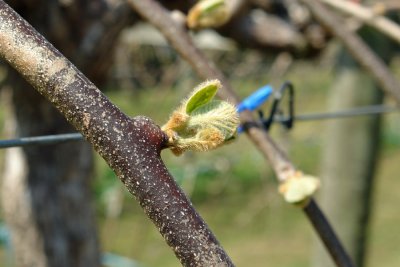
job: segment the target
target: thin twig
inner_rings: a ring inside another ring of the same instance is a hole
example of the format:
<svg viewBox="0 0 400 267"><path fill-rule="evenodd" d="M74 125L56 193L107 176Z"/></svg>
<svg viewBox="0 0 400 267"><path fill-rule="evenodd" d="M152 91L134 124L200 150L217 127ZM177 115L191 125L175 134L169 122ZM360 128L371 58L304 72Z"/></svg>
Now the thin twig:
<svg viewBox="0 0 400 267"><path fill-rule="evenodd" d="M371 75L384 91L392 96L396 100L397 104L400 104L400 83L392 74L386 65L365 43L359 36L344 27L341 26L340 19L317 0L300 0L310 9L314 16L338 38L342 41L344 45L357 62Z"/></svg>
<svg viewBox="0 0 400 267"><path fill-rule="evenodd" d="M186 30L176 23L170 16L168 11L163 8L160 4L154 1L144 0L128 0L134 9L159 30L182 57L187 60L194 70L202 77L207 79L211 79L215 78L220 80L224 87L218 91L219 97L227 100L236 105L240 102L232 87L222 72L210 61L204 55L194 44L192 40L189 36ZM260 150L262 154L268 158L280 181L284 181L295 173L296 170L285 154L273 141L265 131L257 127L249 127L247 132L251 139ZM242 123L248 125L257 125L249 112L241 112L241 119Z"/></svg>
<svg viewBox="0 0 400 267"><path fill-rule="evenodd" d="M157 28L166 38L179 54L189 62L194 70L203 78L216 78L222 81L224 87L220 91L220 97L227 99L238 105L238 99L233 90L230 84L220 70L215 67L194 44L185 29L184 29L174 22L170 16L168 11L158 3L152 0L127 0L137 12ZM250 139L261 152L269 161L279 180L283 182L297 171L286 155L262 128L258 127L248 127L247 132ZM338 267L347 267L352 266L351 260L341 245L336 235L332 234L331 239L323 243L327 246L329 252L336 251L343 253L340 258L349 260L345 262L337 261ZM304 212L309 211L310 216L319 216L322 214L314 200L311 199L310 204L305 207ZM329 224L326 220L319 224L313 224L318 234L328 228L331 233L335 233ZM241 117L242 123L249 125L257 125L249 112L242 112ZM312 218L308 217L311 220L319 220L319 217ZM336 255L331 256L336 258Z"/></svg>
<svg viewBox="0 0 400 267"><path fill-rule="evenodd" d="M327 227L329 223L325 216L319 208L314 200L311 200L309 204L305 207L303 209L305 213L316 230L317 230L318 234L328 250L332 258L337 266L344 267L354 267L351 259L340 242L338 242L336 236L331 227Z"/></svg>
<svg viewBox="0 0 400 267"><path fill-rule="evenodd" d="M233 266L233 264L208 227L171 176L165 166L160 156L160 152L166 141L165 134L150 119L138 116L132 119L123 113L106 98L100 91L39 33L4 2L0 0L0 57L4 59L13 67L36 89L58 109L66 118L93 146L115 172L128 189L137 199L147 215L157 227L164 238L184 266Z"/></svg>
<svg viewBox="0 0 400 267"><path fill-rule="evenodd" d="M360 4L349 1L339 0L320 0L323 2L335 8L353 16L356 18L380 31L399 43L400 43L400 26L391 20L383 16L378 15L370 8L365 7Z"/></svg>
<svg viewBox="0 0 400 267"><path fill-rule="evenodd" d="M376 13L379 14L384 14L388 12L396 11L400 10L400 4L398 0L390 0L392 1L387 0L384 2L380 1L373 4L372 4L371 8L373 8Z"/></svg>

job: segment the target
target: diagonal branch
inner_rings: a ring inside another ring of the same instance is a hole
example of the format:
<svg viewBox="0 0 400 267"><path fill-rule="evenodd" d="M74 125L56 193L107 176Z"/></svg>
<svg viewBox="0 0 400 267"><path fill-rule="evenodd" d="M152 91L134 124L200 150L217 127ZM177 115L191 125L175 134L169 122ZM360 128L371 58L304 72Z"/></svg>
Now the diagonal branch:
<svg viewBox="0 0 400 267"><path fill-rule="evenodd" d="M212 233L168 172L160 157L160 152L165 142L165 135L150 119L143 117L130 118L124 114L115 106L79 71L59 52L3 1L0 0L0 57L5 59L14 68L37 90L55 106L80 133L94 146L96 150L108 163L128 189L137 199L147 215L157 227L164 238L184 266L233 266L231 261Z"/></svg>
<svg viewBox="0 0 400 267"><path fill-rule="evenodd" d="M152 24L159 30L182 57L187 60L192 67L201 77L210 79L217 78L222 82L223 86L219 91L219 96L232 102L238 105L238 98L234 92L230 84L220 70L214 66L194 44L186 31L171 18L167 10L153 0L127 0L138 13ZM241 112L241 119L243 124L256 127L248 127L246 132L249 138L260 151L269 161L277 176L280 182L283 182L296 173L296 169L285 154L270 137L253 119L249 112ZM312 198L307 205L302 209L312 224L334 260L339 267L352 267L353 265L351 260L315 201Z"/></svg>
<svg viewBox="0 0 400 267"><path fill-rule="evenodd" d="M378 14L371 8L365 7L358 3L348 1L340 0L320 0L323 2L337 9L355 17L365 23L375 28L388 36L399 43L400 43L400 25L389 19L383 16Z"/></svg>
<svg viewBox="0 0 400 267"><path fill-rule="evenodd" d="M234 104L238 104L239 100L232 87L222 72L210 61L204 55L193 43L186 30L179 25L170 17L169 12L156 2L151 0L128 0L135 10L152 24L159 29L169 42L184 59L187 60L194 70L202 77L208 79L219 79L224 86L218 92L219 97L227 100ZM249 127L247 132L250 138L256 145L264 156L268 158L280 181L284 181L296 171L293 165L282 150L278 147L264 130L258 127ZM249 112L241 112L241 122L248 125L257 125Z"/></svg>
<svg viewBox="0 0 400 267"><path fill-rule="evenodd" d="M344 27L340 26L340 19L323 5L319 0L301 0L311 11L316 18L318 20L326 27L338 38L343 42L343 44L354 58L375 80L385 92L393 97L398 104L400 104L400 83L392 74L385 64L365 43L359 36Z"/></svg>

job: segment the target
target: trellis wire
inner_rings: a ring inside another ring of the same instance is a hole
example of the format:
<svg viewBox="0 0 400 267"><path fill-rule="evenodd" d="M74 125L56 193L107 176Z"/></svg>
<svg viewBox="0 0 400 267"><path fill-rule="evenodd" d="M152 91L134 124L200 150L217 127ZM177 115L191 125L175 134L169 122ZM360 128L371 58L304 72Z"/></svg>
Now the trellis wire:
<svg viewBox="0 0 400 267"><path fill-rule="evenodd" d="M83 136L79 133L69 133L65 134L61 134L49 135L29 137L25 137L14 139L4 140L0 140L0 148L4 148L19 147L34 145L47 145L56 144L73 141L83 140Z"/></svg>
<svg viewBox="0 0 400 267"><path fill-rule="evenodd" d="M400 112L399 107L388 106L380 105L373 105L364 107L350 109L341 111L325 113L320 113L302 114L294 116L294 121L311 121L329 119L336 119L370 115L379 114L391 113L396 112ZM84 139L80 133L67 133L65 134L60 134L39 136L29 137L25 137L14 139L4 140L0 140L0 149L6 148L17 147L21 147L35 145L49 145L62 143L74 141L79 141ZM284 121L289 118L285 116L279 115L274 118L274 122L280 122Z"/></svg>
<svg viewBox="0 0 400 267"><path fill-rule="evenodd" d="M296 115L293 120L300 121L309 121L329 119L336 119L352 117L361 116L380 114L398 112L400 111L400 108L398 107L379 105L372 105L368 106L356 108L340 111L324 113L316 113ZM287 119L287 117L279 115L274 118L274 121L279 122L283 121Z"/></svg>

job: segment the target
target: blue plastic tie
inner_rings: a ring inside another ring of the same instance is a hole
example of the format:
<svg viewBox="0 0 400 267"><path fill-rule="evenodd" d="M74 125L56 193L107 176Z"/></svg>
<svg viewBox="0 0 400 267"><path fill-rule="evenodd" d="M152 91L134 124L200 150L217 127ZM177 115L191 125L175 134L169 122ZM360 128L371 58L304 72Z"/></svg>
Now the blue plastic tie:
<svg viewBox="0 0 400 267"><path fill-rule="evenodd" d="M237 110L239 113L245 110L253 111L263 104L269 97L272 93L273 92L273 88L269 85L265 85L256 91L246 98L237 106Z"/></svg>
<svg viewBox="0 0 400 267"><path fill-rule="evenodd" d="M253 111L263 104L269 97L272 93L273 92L273 88L269 85L265 85L253 93L242 101L237 107L237 112L239 113L245 110ZM238 126L238 133L242 133L244 130L242 126Z"/></svg>

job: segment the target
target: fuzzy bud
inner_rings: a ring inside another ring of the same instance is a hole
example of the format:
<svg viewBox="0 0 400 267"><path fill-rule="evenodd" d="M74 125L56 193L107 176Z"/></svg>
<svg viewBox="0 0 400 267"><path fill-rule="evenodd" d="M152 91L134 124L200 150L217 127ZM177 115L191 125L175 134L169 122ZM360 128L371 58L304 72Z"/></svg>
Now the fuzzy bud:
<svg viewBox="0 0 400 267"><path fill-rule="evenodd" d="M292 204L303 207L307 204L309 199L316 191L319 188L320 182L317 178L309 175L305 175L301 172L296 172L293 176L289 177L286 181L281 184L279 188L280 193L284 196L285 201Z"/></svg>
<svg viewBox="0 0 400 267"><path fill-rule="evenodd" d="M206 151L217 148L235 136L239 122L238 114L235 107L230 103L223 101L213 100L217 90L221 87L221 83L217 80L211 80L203 83L196 87L188 98L184 100L178 109L174 111L166 124L161 128L167 135L169 139L168 144L174 154L179 155L187 150L200 151Z"/></svg>
<svg viewBox="0 0 400 267"><path fill-rule="evenodd" d="M187 24L190 29L197 29L213 27L217 27L222 25L228 21L229 16L226 4L224 0L201 0L194 6L190 10L187 17Z"/></svg>

